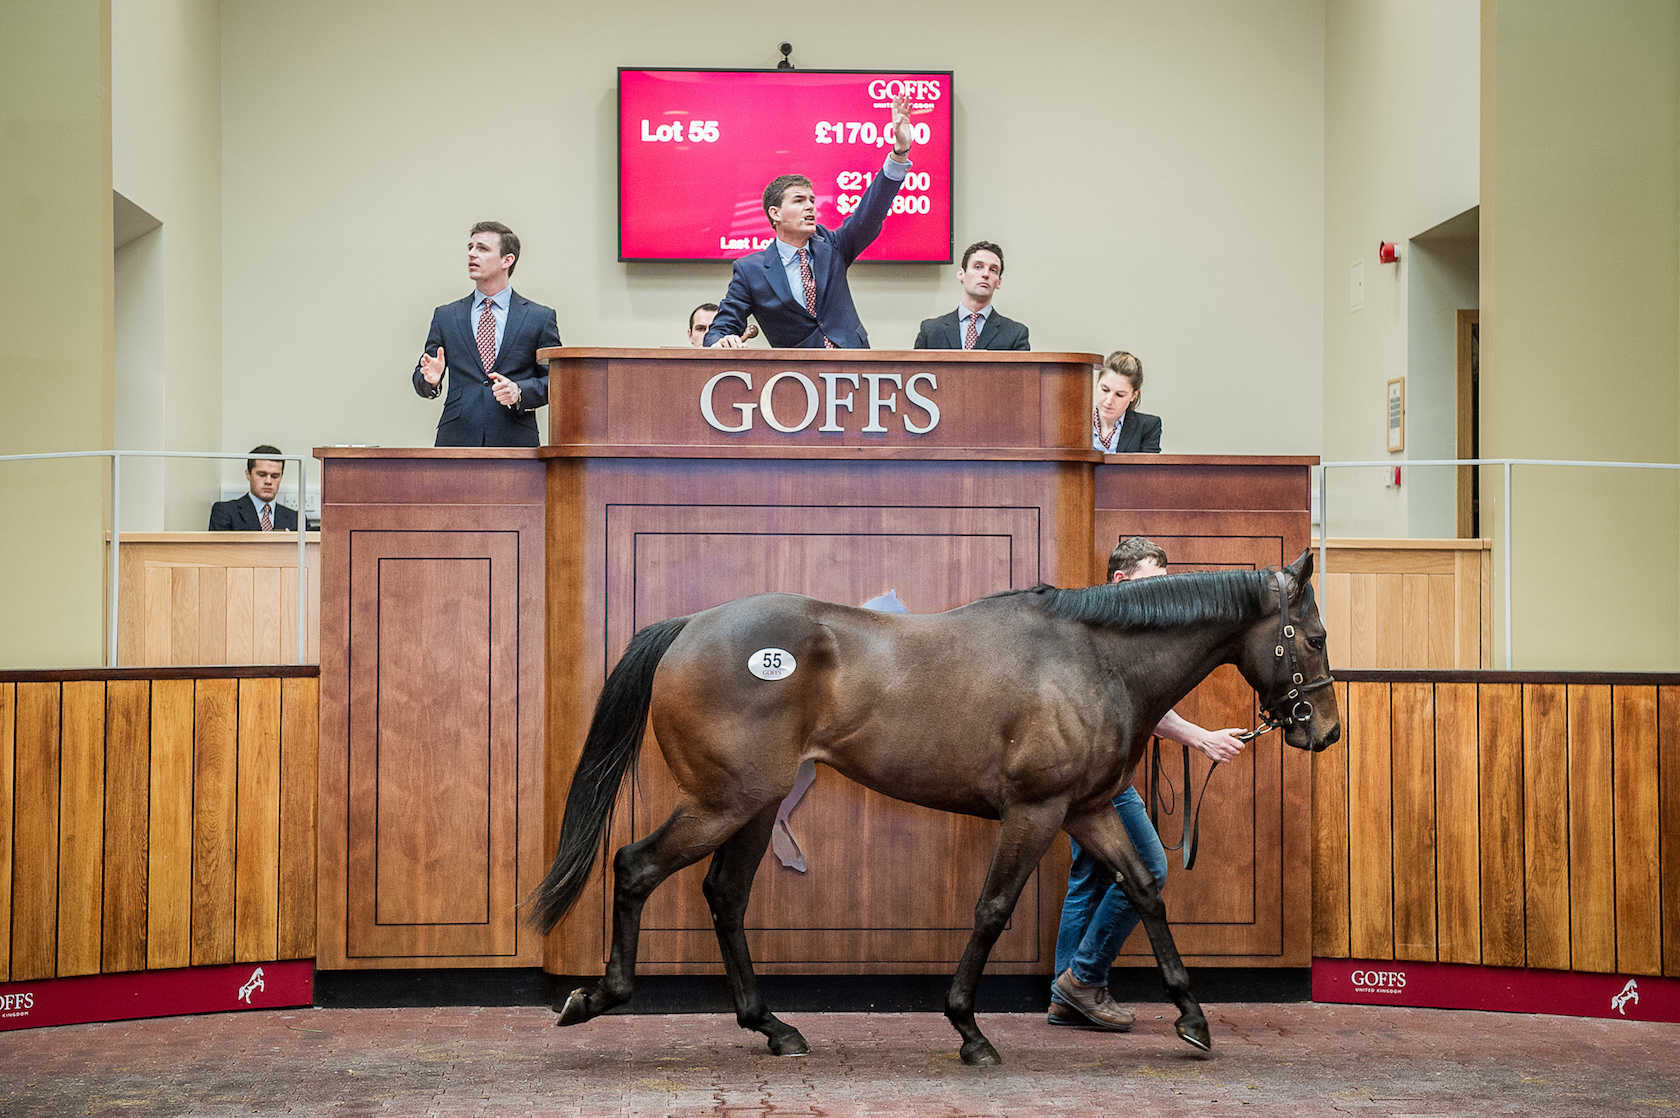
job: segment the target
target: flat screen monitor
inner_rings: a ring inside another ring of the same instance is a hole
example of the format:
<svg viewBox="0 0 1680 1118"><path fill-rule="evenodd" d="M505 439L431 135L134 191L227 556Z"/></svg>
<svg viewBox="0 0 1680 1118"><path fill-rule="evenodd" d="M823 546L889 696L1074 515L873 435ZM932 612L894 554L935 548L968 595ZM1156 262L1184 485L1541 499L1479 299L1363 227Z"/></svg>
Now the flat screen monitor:
<svg viewBox="0 0 1680 1118"><path fill-rule="evenodd" d="M915 136L911 169L880 235L859 259L883 262L948 263L952 261L952 72L770 71L619 69L619 246L622 261L733 260L767 246L773 234L761 204L764 187L782 173L804 174L812 180L818 200L818 222L834 229L854 210L891 149L891 101L900 91L909 95Z"/></svg>

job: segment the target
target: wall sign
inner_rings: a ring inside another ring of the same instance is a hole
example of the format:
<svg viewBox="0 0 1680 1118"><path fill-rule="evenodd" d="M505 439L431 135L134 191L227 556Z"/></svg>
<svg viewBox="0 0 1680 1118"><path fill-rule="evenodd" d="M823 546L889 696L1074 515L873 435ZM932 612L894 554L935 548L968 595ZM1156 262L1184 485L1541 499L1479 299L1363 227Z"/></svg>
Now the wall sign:
<svg viewBox="0 0 1680 1118"><path fill-rule="evenodd" d="M1404 376L1387 380L1386 408L1387 412L1387 451L1392 452L1402 451L1404 447L1405 419L1405 391Z"/></svg>

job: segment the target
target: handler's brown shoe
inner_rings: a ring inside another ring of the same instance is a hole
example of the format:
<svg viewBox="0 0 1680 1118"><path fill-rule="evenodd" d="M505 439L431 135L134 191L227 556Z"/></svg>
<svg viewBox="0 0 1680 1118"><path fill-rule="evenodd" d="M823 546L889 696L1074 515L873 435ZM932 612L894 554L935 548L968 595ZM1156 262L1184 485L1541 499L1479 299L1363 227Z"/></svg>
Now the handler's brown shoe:
<svg viewBox="0 0 1680 1118"><path fill-rule="evenodd" d="M1078 982L1068 970L1057 977L1054 986L1058 999L1085 1017L1090 1023L1111 1031L1129 1031L1135 1022L1134 1013L1114 1001L1105 986L1087 986Z"/></svg>

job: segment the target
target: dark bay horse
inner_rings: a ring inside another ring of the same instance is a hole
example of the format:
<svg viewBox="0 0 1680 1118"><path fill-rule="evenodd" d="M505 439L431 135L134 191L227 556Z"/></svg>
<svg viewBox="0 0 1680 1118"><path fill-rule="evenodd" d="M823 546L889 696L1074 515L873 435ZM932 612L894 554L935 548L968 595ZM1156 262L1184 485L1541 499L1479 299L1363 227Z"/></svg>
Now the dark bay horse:
<svg viewBox="0 0 1680 1118"><path fill-rule="evenodd" d="M651 892L673 873L711 854L704 884L740 1026L762 1032L776 1055L808 1052L802 1034L770 1013L758 991L742 923L753 879L767 847L777 810L804 759L813 759L886 796L937 809L1000 820L1000 836L975 912L975 927L948 992L945 1013L962 1037L961 1058L970 1065L1000 1062L974 1020L974 995L985 964L1028 878L1061 828L1108 866L1143 919L1169 995L1181 1011L1175 1030L1198 1049L1211 1047L1210 1032L1172 939L1159 889L1131 844L1110 799L1132 775L1160 718L1218 665L1235 663L1290 746L1318 751L1340 738L1339 720L1307 553L1282 570L1182 574L1085 588L1009 590L935 616L886 614L785 594L760 594L640 630L605 683L570 790L554 865L532 897L531 923L546 934L565 915L589 876L624 775L636 760L648 719L678 789L677 807L657 831L617 852L611 953L604 977L592 990L575 989L560 1010L559 1025L578 1024L626 1001L631 996L642 909Z"/></svg>

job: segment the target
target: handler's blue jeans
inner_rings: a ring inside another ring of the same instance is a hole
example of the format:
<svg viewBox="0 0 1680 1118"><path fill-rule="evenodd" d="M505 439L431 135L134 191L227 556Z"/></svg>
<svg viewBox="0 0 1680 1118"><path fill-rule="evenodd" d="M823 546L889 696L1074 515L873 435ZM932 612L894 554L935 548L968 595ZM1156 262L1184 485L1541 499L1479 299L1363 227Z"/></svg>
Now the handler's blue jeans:
<svg viewBox="0 0 1680 1118"><path fill-rule="evenodd" d="M1073 859L1056 945L1056 976L1069 969L1080 984L1106 986L1112 966L1123 943L1141 919L1111 874L1074 841L1072 845ZM1130 785L1112 802L1137 852L1161 887L1167 879L1167 855L1138 792Z"/></svg>

